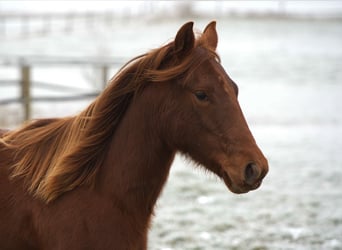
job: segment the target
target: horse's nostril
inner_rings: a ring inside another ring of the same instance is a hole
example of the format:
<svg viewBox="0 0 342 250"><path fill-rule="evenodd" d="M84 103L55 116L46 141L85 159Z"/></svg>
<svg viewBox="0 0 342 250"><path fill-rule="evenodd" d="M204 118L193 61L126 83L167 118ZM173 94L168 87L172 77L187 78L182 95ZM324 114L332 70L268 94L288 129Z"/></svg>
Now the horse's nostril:
<svg viewBox="0 0 342 250"><path fill-rule="evenodd" d="M260 171L257 165L253 163L250 163L246 166L245 171L245 182L250 185L254 185L256 180L257 180L260 175Z"/></svg>

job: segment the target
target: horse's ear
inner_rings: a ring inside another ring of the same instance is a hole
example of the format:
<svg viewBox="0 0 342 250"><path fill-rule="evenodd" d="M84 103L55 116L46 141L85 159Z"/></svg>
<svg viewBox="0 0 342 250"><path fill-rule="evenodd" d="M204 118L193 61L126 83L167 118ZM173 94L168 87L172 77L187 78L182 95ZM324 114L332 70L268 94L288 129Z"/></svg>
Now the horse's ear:
<svg viewBox="0 0 342 250"><path fill-rule="evenodd" d="M181 58L182 57L186 56L194 47L195 42L195 38L193 30L193 22L188 22L181 27L177 33L174 43L175 49L174 51L177 56Z"/></svg>
<svg viewBox="0 0 342 250"><path fill-rule="evenodd" d="M203 32L202 38L207 46L211 49L211 50L216 51L217 46L218 42L218 37L216 29L216 21L213 21L207 25Z"/></svg>

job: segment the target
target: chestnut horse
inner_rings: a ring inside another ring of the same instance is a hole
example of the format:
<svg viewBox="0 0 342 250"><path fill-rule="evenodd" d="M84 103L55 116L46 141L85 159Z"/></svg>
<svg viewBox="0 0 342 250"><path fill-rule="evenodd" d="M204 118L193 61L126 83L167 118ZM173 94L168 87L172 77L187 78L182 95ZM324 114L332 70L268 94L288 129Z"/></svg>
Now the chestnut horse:
<svg viewBox="0 0 342 250"><path fill-rule="evenodd" d="M245 120L237 100L238 88L225 72L215 51L218 43L215 21L208 24L203 33L195 37L193 23L189 21L180 28L174 41L131 60L121 69L108 86L86 109L76 116L56 119L43 119L32 121L13 131L2 131L0 142L0 249L92 249L141 250L147 248L147 234L156 201L168 177L170 167L177 152L186 155L221 178L233 193L244 193L259 187L268 170L268 163L256 143Z"/></svg>

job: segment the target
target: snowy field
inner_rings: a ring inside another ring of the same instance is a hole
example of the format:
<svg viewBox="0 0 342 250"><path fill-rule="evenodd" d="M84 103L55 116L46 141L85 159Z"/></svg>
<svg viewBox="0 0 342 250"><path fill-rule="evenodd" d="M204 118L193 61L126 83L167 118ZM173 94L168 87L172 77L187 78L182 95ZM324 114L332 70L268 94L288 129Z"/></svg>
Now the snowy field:
<svg viewBox="0 0 342 250"><path fill-rule="evenodd" d="M230 193L218 179L205 173L180 157L175 160L168 183L157 205L149 240L149 250L208 249L218 250L235 249L264 249L329 250L342 248L342 67L342 22L330 20L223 19L218 21L219 44L218 51L225 69L240 87L239 100L251 129L259 145L269 160L270 171L259 189L247 194L237 195ZM153 21L132 20L114 22L112 26L100 26L90 30L80 23L76 33L56 32L47 37L34 36L25 38L9 37L0 40L0 55L15 56L21 55L74 56L106 56L130 58L169 41L186 20ZM94 70L89 68L50 68L42 67L33 70L33 79L91 89L98 80ZM34 117L60 116L73 114L87 105L90 101L64 104L34 104ZM8 119L16 121L12 114L21 114L16 105L0 107L0 121ZM15 68L1 67L0 79L14 79L18 73ZM0 98L17 95L14 88L0 88ZM210 20L196 20L195 27L201 31ZM34 95L43 94L35 89Z"/></svg>

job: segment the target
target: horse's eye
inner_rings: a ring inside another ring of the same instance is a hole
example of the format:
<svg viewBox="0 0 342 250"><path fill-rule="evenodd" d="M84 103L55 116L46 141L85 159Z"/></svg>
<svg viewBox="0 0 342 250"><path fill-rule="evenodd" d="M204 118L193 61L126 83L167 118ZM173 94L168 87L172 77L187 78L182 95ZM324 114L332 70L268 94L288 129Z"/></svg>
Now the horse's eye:
<svg viewBox="0 0 342 250"><path fill-rule="evenodd" d="M208 97L206 93L202 91L196 91L195 94L196 98L201 101L207 101L208 99Z"/></svg>

